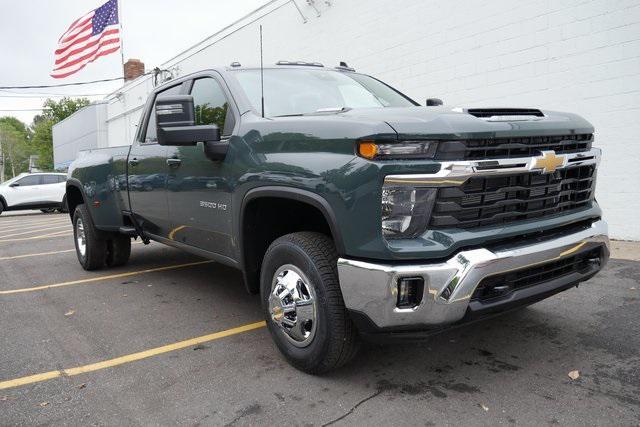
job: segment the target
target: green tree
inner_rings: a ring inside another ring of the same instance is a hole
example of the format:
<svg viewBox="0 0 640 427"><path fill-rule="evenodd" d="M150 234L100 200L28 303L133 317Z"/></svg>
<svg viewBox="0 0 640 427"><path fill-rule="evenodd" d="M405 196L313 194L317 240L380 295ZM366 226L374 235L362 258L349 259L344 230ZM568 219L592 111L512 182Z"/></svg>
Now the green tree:
<svg viewBox="0 0 640 427"><path fill-rule="evenodd" d="M58 101L47 99L44 103L43 108L44 106L43 116L57 123L65 119L78 110L90 104L89 98L76 98L76 99L65 97Z"/></svg>
<svg viewBox="0 0 640 427"><path fill-rule="evenodd" d="M0 124L11 126L15 130L25 135L25 137L28 136L28 128L23 122L16 118L11 116L0 117Z"/></svg>
<svg viewBox="0 0 640 427"><path fill-rule="evenodd" d="M198 105L195 106L195 116L196 124L201 125L205 125L214 124L218 126L221 133L223 132L224 124L228 107L228 104L226 103L221 107L211 107L209 103Z"/></svg>
<svg viewBox="0 0 640 427"><path fill-rule="evenodd" d="M86 98L80 98L74 99L66 97L58 101L47 99L43 105L44 109L43 114L35 117L31 126L31 130L33 134L31 141L32 146L38 156L38 167L43 170L53 170L53 152L52 129L53 125L65 119L78 110L90 104L90 101Z"/></svg>
<svg viewBox="0 0 640 427"><path fill-rule="evenodd" d="M52 130L52 126L56 123L53 121L44 117L40 117L38 120L34 120L32 127L33 136L32 137L32 146L34 151L38 156L37 167L42 170L53 170L53 153Z"/></svg>
<svg viewBox="0 0 640 427"><path fill-rule="evenodd" d="M29 158L31 151L29 143L30 132L23 122L14 117L5 116L0 118L0 156L5 164L0 165L0 181L14 176L28 170Z"/></svg>

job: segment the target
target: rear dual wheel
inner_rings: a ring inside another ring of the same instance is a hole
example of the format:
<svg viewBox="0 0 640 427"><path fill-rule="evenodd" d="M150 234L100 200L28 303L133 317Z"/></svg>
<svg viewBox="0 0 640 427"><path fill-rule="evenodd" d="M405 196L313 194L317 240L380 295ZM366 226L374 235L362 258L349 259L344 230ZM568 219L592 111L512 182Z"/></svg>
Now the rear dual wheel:
<svg viewBox="0 0 640 427"><path fill-rule="evenodd" d="M85 205L80 203L76 208L73 216L74 238L77 256L80 263L83 268L88 271L102 268L106 266L111 267L120 266L126 264L129 258L131 249L131 239L127 236L106 233L96 229Z"/></svg>

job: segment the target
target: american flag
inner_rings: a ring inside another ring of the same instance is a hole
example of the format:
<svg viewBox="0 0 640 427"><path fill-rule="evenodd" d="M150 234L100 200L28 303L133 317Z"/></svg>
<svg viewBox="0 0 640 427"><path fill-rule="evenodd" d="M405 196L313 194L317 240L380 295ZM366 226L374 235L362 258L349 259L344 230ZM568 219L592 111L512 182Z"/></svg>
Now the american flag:
<svg viewBox="0 0 640 427"><path fill-rule="evenodd" d="M121 47L120 38L120 27L118 17L118 5L117 0L109 0L98 8L86 14L74 21L58 41L58 46L55 52L55 63L51 76L55 78L64 78L77 72L98 58L115 52Z"/></svg>

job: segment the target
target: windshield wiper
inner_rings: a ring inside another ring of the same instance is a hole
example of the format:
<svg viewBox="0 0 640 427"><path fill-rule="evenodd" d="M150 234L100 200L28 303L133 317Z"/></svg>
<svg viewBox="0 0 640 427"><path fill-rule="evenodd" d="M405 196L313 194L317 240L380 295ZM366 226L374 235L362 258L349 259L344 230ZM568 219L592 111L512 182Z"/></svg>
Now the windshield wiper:
<svg viewBox="0 0 640 427"><path fill-rule="evenodd" d="M322 108L317 110L314 114L317 113L336 113L345 112L351 110L351 108L349 107L330 107L326 108Z"/></svg>
<svg viewBox="0 0 640 427"><path fill-rule="evenodd" d="M352 109L351 107L329 107L327 108L321 108L312 113L299 113L282 115L274 116L272 117L290 117L303 116L323 114L332 113L337 113L346 112Z"/></svg>

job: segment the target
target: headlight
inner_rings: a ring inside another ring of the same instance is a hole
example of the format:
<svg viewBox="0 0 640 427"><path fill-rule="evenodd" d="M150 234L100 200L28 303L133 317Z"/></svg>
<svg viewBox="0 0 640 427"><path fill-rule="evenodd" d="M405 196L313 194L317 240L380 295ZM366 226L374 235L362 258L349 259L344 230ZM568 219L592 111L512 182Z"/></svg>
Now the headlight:
<svg viewBox="0 0 640 427"><path fill-rule="evenodd" d="M383 186L382 191L382 228L383 236L387 238L409 238L417 236L426 230L428 221L435 198L437 189L427 188L419 188L408 186L403 186L391 187Z"/></svg>
<svg viewBox="0 0 640 427"><path fill-rule="evenodd" d="M434 157L437 149L437 141L413 141L391 142L360 141L357 150L359 155L370 160L399 159L409 159L418 158L422 159Z"/></svg>

